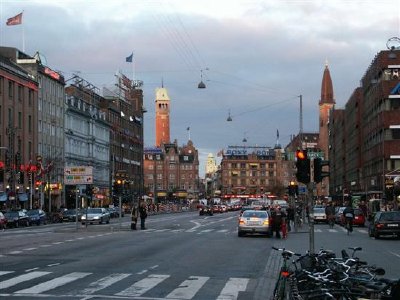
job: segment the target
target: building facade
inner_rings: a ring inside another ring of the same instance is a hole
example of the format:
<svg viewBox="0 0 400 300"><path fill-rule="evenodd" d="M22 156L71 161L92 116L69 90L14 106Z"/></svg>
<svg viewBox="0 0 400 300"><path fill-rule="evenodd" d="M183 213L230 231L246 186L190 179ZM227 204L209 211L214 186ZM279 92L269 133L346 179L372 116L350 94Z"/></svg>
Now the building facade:
<svg viewBox="0 0 400 300"><path fill-rule="evenodd" d="M285 193L285 189L289 184L292 174L291 170L293 162L286 159L285 153L279 148L273 149L269 147L251 146L228 146L224 152L221 163L221 194L226 198L239 196L254 197L269 193L283 197Z"/></svg>
<svg viewBox="0 0 400 300"><path fill-rule="evenodd" d="M93 167L93 181L85 185L68 185L66 188L66 207L75 207L75 193L77 188L81 189L81 194L86 194L90 184L95 188L96 192L89 200L93 200L92 203L85 202L87 198L81 198L82 202L78 206L83 207L88 205L97 206L108 204L107 197L109 193L110 155L110 126L106 118L106 113L100 110L100 104L103 100L97 88L77 75L69 80L70 84L65 89L66 94L65 131L65 167L74 167L89 166Z"/></svg>
<svg viewBox="0 0 400 300"><path fill-rule="evenodd" d="M38 80L17 63L17 58L29 58L27 55L14 48L7 48L1 47L0 52L0 155L1 159L0 166L0 205L4 208L30 208L33 204L33 199L31 175L33 171L32 166L32 162L37 154L38 136L38 129L35 125L37 124L38 95L39 85Z"/></svg>
<svg viewBox="0 0 400 300"><path fill-rule="evenodd" d="M105 90L103 93L104 99L101 105L103 111L106 111L108 121L111 126L110 137L110 159L111 163L110 182L110 188L111 194L114 204L118 204L120 196L122 202L127 202L136 201L144 194L144 167L143 163L144 147L144 113L146 112L143 101L143 91L141 88L143 82L139 80L131 80L123 74L117 75L117 85L114 91Z"/></svg>
<svg viewBox="0 0 400 300"><path fill-rule="evenodd" d="M346 104L344 111L343 126L330 126L330 140L331 144L330 153L334 165L340 165L330 179L331 193L345 192L356 193L372 193L384 196L388 199L393 199L393 179L400 174L400 112L400 82L399 78L400 68L400 49L392 49L379 52L374 59L361 80L361 86L356 89ZM340 121L335 119L338 114L332 113L330 124L336 124ZM340 156L334 154L337 152L346 153L344 163L336 159L342 160ZM335 181L340 174L346 174L341 182ZM337 136L344 136L340 141Z"/></svg>

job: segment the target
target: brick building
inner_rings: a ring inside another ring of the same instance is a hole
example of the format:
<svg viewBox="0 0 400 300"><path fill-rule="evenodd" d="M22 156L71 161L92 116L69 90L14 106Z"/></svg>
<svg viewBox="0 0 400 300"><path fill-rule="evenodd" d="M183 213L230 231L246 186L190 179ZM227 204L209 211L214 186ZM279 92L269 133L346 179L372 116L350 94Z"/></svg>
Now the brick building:
<svg viewBox="0 0 400 300"><path fill-rule="evenodd" d="M330 186L330 194L340 196L347 192L356 193L373 193L381 196L385 195L388 200L393 198L392 189L393 178L400 175L400 82L399 78L400 68L400 49L392 49L379 52L373 60L362 78L360 87L356 88L346 104L343 112L334 110L330 117L330 154L331 167Z"/></svg>

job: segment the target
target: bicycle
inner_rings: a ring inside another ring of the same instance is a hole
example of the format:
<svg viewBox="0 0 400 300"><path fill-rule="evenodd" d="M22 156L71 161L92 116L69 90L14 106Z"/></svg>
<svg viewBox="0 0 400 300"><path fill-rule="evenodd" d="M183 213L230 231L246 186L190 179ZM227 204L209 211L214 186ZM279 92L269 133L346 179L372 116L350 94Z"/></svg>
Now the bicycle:
<svg viewBox="0 0 400 300"><path fill-rule="evenodd" d="M289 269L288 262L288 261L293 255L300 256L302 256L301 255L285 249L286 248L280 248L272 247L272 249L283 252L282 253L283 261L283 263L280 269L278 279L275 285L275 286L271 300L279 300L288 299L288 295L289 295L288 291L290 286L288 281L289 277L292 273Z"/></svg>
<svg viewBox="0 0 400 300"><path fill-rule="evenodd" d="M333 228L335 223L334 215L328 215L328 223L330 228Z"/></svg>
<svg viewBox="0 0 400 300"><path fill-rule="evenodd" d="M351 234L349 233L353 231L352 224L353 219L349 217L345 217L345 227L347 231L347 235Z"/></svg>

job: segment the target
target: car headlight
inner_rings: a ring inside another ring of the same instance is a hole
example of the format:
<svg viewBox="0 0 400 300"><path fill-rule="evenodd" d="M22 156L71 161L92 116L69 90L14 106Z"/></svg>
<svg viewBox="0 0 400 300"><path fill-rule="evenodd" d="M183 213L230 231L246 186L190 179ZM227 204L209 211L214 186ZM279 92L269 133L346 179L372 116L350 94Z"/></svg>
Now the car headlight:
<svg viewBox="0 0 400 300"><path fill-rule="evenodd" d="M95 216L94 219L99 219L100 217L99 216Z"/></svg>

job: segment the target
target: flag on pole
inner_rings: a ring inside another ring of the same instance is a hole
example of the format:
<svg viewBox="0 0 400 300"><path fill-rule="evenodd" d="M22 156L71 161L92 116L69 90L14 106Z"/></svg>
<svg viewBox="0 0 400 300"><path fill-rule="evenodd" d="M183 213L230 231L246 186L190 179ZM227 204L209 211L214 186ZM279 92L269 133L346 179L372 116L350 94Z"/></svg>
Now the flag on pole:
<svg viewBox="0 0 400 300"><path fill-rule="evenodd" d="M186 127L188 128L185 130L189 131L190 129L190 127Z"/></svg>
<svg viewBox="0 0 400 300"><path fill-rule="evenodd" d="M17 25L23 24L22 23L22 13L23 15L22 11L21 13L13 17L7 19L6 25L8 26Z"/></svg>
<svg viewBox="0 0 400 300"><path fill-rule="evenodd" d="M277 128L277 137L279 140L279 130Z"/></svg>
<svg viewBox="0 0 400 300"><path fill-rule="evenodd" d="M130 56L126 57L126 62L132 62L133 60L133 51L132 54Z"/></svg>

